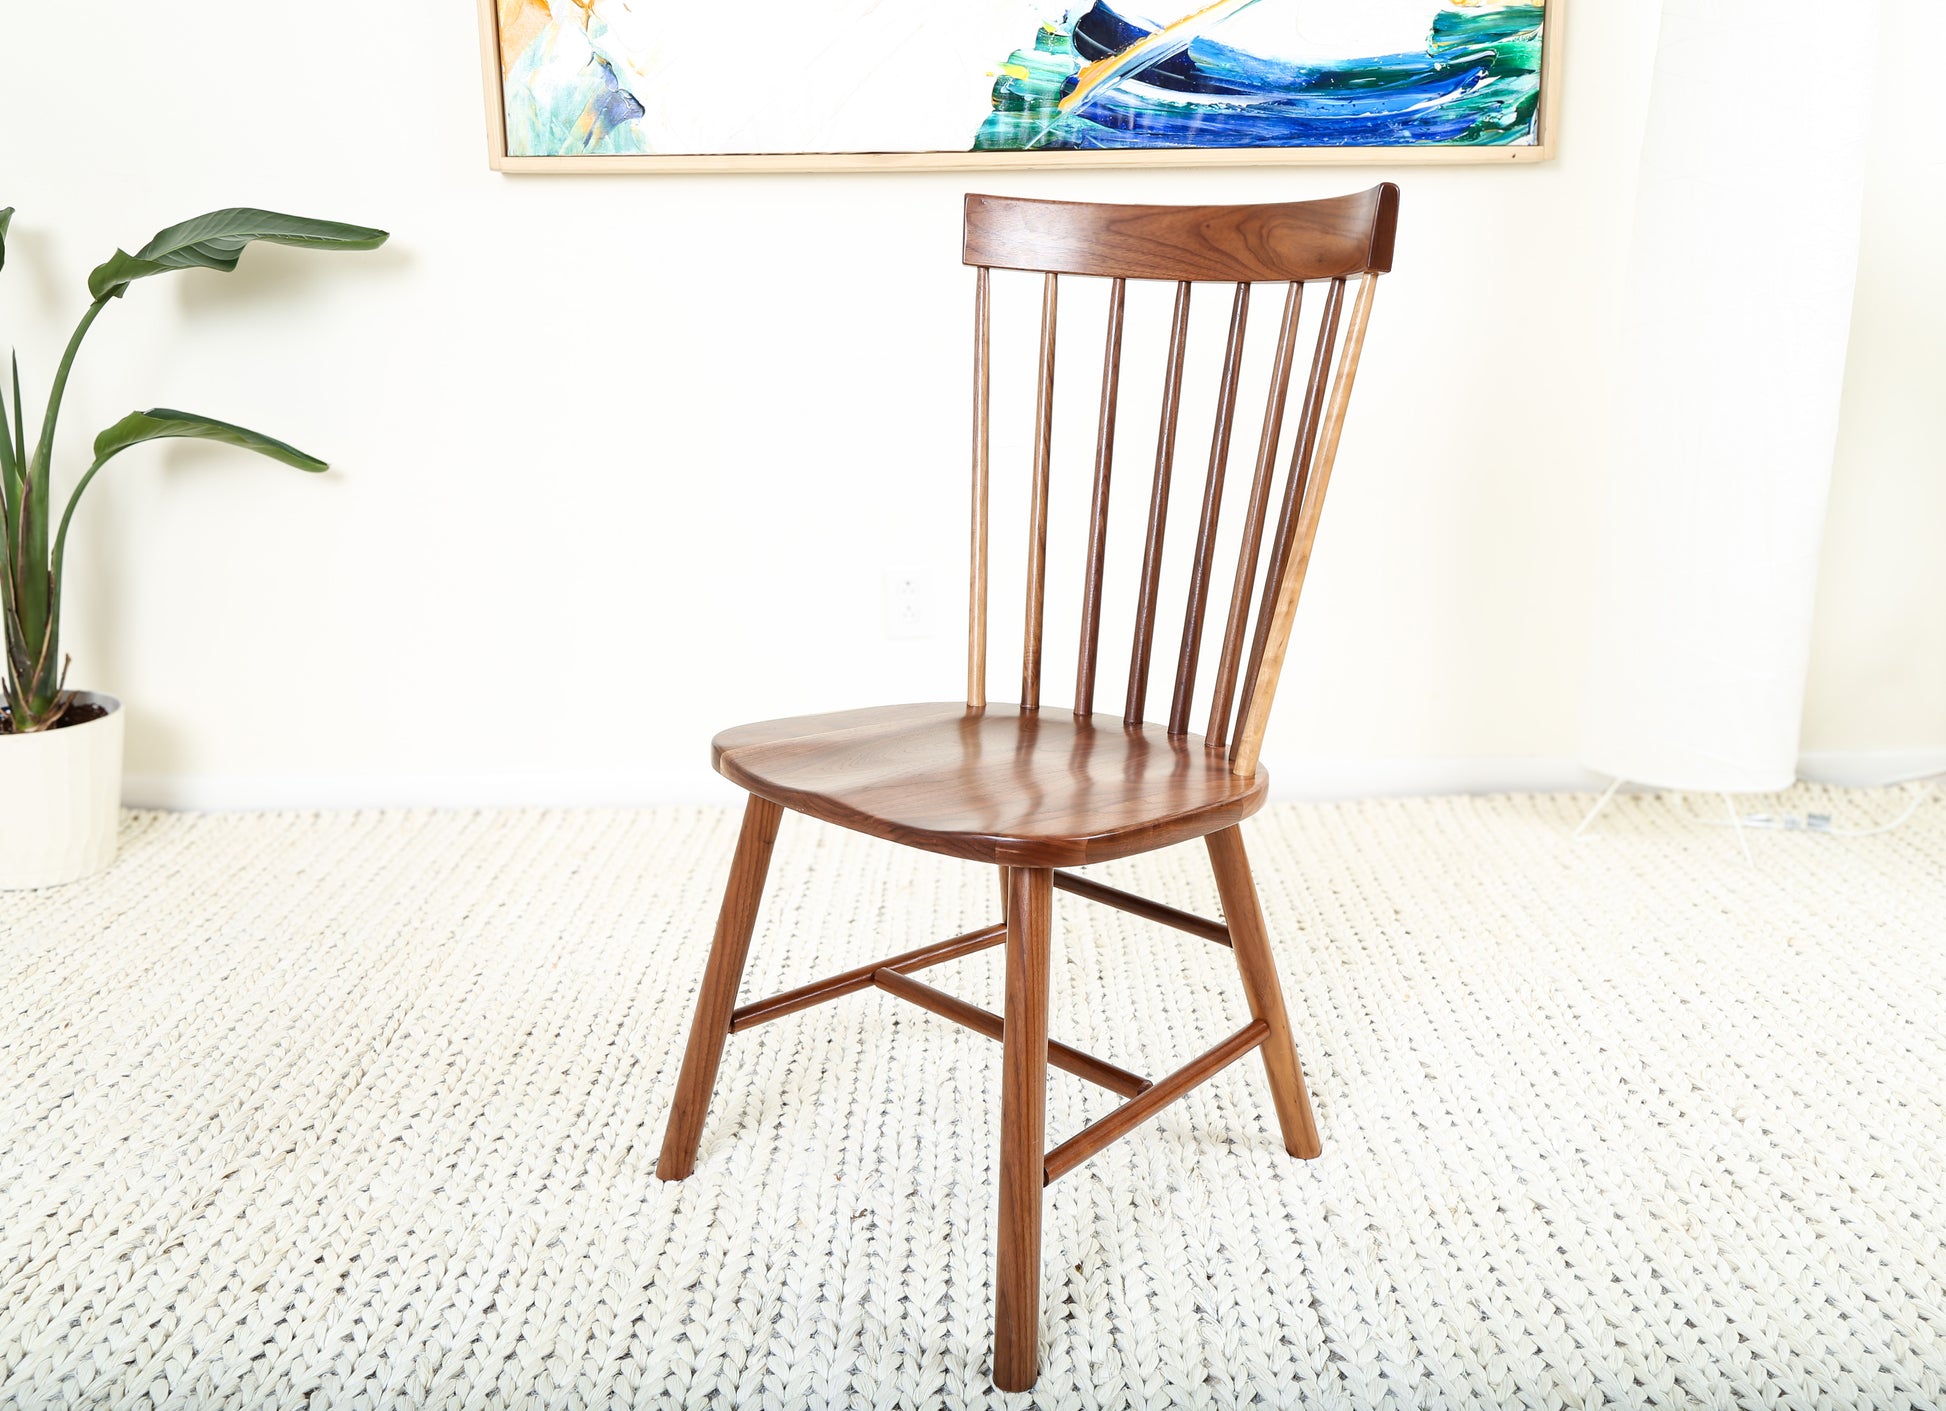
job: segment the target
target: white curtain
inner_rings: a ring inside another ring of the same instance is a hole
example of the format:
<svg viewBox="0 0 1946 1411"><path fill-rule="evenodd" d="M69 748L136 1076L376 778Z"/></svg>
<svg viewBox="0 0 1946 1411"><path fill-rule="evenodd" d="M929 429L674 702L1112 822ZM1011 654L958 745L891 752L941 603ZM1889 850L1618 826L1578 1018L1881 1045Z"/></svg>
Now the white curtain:
<svg viewBox="0 0 1946 1411"><path fill-rule="evenodd" d="M1785 787L1794 777L1818 560L1848 335L1871 104L1878 0L1848 0L1842 7L1789 0L1665 0L1641 167L1617 414L1584 701L1581 760L1594 770L1631 781L1697 791L1762 791Z"/></svg>

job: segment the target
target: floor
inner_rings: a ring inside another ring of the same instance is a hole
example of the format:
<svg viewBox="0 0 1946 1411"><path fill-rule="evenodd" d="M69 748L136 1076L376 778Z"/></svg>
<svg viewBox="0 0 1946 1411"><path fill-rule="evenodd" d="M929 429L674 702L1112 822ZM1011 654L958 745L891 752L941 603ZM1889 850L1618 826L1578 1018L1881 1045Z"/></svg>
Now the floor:
<svg viewBox="0 0 1946 1411"><path fill-rule="evenodd" d="M1946 1391L1946 800L1873 837L1757 832L1750 866L1710 800L1625 795L1578 841L1588 797L1516 796L1275 807L1247 826L1326 1148L1316 1163L1283 1155L1255 1060L1240 1064L1053 1186L1047 1204L1042 1383L1031 1399L988 1390L997 1045L870 991L732 1038L697 1172L681 1185L653 1179L660 1128L736 820L717 810L130 815L115 869L84 884L0 901L0 1407L1462 1407L1940 1407ZM787 819L744 993L762 993L991 920L993 874ZM1155 1076L1236 1028L1245 1013L1227 950L1057 893L1054 1035ZM1213 914L1204 857L1189 847L1093 873ZM1775 806L1859 823L1897 813L1904 795L1799 790ZM1116 1099L1056 1073L1048 1124L1058 1140ZM932 982L997 1007L1000 956L993 951L930 972Z"/></svg>

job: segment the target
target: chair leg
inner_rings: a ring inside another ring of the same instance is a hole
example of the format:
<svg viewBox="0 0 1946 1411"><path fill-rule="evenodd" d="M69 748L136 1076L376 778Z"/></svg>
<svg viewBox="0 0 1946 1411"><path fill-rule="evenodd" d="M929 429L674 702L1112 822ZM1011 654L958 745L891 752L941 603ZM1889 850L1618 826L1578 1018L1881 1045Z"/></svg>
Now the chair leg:
<svg viewBox="0 0 1946 1411"><path fill-rule="evenodd" d="M1034 1385L1038 1370L1042 1214L1044 1183L1046 1082L1052 874L1049 869L1009 868L1008 887L1001 1137L996 1276L994 1384L1003 1391L1023 1391Z"/></svg>
<svg viewBox="0 0 1946 1411"><path fill-rule="evenodd" d="M1294 1045L1284 1001L1249 863L1238 826L1205 837L1234 951L1252 1015L1267 1022L1269 1032L1261 1051L1286 1148L1294 1156L1310 1160L1321 1155L1322 1147Z"/></svg>
<svg viewBox="0 0 1946 1411"><path fill-rule="evenodd" d="M657 1167L658 1178L668 1181L681 1180L692 1171L757 915L758 908L782 812L781 806L753 795L749 797L699 996Z"/></svg>

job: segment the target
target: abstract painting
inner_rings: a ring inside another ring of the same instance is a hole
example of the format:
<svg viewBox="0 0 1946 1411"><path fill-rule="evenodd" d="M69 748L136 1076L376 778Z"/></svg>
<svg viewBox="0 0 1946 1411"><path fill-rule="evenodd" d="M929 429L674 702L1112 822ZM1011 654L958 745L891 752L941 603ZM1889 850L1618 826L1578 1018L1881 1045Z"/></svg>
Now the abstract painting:
<svg viewBox="0 0 1946 1411"><path fill-rule="evenodd" d="M1530 159L1547 155L1552 62L1547 22L1564 0L1131 0L1064 5L1043 0L744 0L732 5L656 0L481 0L493 164L508 169L963 166L1163 160Z"/></svg>

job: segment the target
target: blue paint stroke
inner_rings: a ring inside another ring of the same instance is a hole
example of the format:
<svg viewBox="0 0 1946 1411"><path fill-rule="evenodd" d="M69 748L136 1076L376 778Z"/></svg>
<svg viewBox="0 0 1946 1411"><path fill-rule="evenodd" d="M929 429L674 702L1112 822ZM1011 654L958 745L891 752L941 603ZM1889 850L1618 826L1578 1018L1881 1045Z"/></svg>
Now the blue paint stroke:
<svg viewBox="0 0 1946 1411"><path fill-rule="evenodd" d="M1198 147L1210 148L1515 144L1535 141L1543 6L1515 5L1480 11L1440 11L1423 51L1366 57L1325 65L1303 65L1247 52L1201 35L1184 49L1091 94L1071 113L1058 108L1082 66L1120 52L1153 32L1096 2L1069 25L1042 29L1033 50L1014 53L994 86L993 110L975 139L975 150L1093 150Z"/></svg>
<svg viewBox="0 0 1946 1411"><path fill-rule="evenodd" d="M613 66L578 25L555 20L537 34L504 78L508 152L512 155L627 155L647 150L647 141L636 121L646 114L643 103L622 83Z"/></svg>

